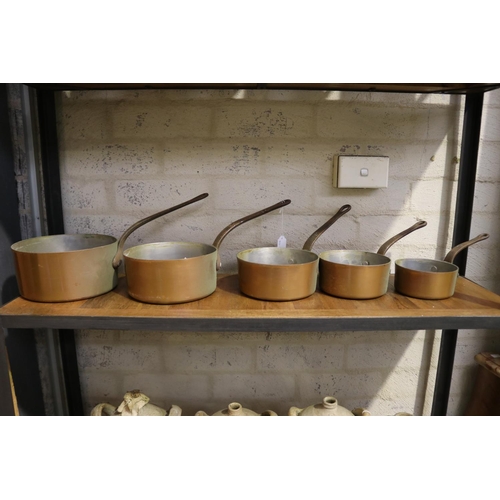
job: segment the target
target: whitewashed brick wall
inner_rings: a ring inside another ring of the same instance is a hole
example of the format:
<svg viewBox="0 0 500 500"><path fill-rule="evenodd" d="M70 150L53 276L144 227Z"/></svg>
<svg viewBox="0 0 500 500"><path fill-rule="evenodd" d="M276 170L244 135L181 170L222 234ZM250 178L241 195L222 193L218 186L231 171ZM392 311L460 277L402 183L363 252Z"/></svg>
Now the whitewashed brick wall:
<svg viewBox="0 0 500 500"><path fill-rule="evenodd" d="M58 125L66 232L95 232L119 236L128 226L140 218L208 191L208 199L145 226L130 236L126 246L157 241L189 241L210 243L227 223L288 197L293 201L284 210L247 223L228 235L221 247L223 272L236 272L236 252L247 248L274 245L283 228L289 247L301 247L309 235L347 202L353 209L317 240L314 251L342 248L376 251L385 240L422 218L429 226L404 238L390 249L388 256L443 258L451 244L464 99L458 96L290 91L154 91L62 92L58 100ZM440 335L439 331L296 333L184 333L107 331L79 331L77 341L85 407L87 412L98 402L119 403L125 391L140 388L158 405L178 404L188 416L200 409L212 414L234 400L259 412L269 408L285 415L290 406L308 406L331 394L349 409L363 405L379 416L405 411L419 415L430 413ZM487 230L491 238L469 250L468 277L500 294L497 217L500 201L500 90L486 95L472 236ZM369 154L390 156L389 188L376 190L342 190L331 187L333 158L339 154ZM483 350L500 351L498 335L490 331L460 331L449 414L463 414L475 374L474 354Z"/></svg>

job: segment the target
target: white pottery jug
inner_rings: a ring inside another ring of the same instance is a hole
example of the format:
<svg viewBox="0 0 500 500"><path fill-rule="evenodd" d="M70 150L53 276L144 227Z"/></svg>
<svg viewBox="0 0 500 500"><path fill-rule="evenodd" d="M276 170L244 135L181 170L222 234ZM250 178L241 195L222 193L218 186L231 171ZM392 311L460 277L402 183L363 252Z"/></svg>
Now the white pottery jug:
<svg viewBox="0 0 500 500"><path fill-rule="evenodd" d="M303 409L295 407L289 408L288 416L370 416L370 412L363 408L357 408L351 412L346 408L339 405L337 399L330 396L323 398L323 402Z"/></svg>
<svg viewBox="0 0 500 500"><path fill-rule="evenodd" d="M278 416L275 412L270 410L266 410L259 415L259 414L249 409L243 407L240 403L236 402L232 402L225 408L213 414L212 416ZM198 411L194 416L209 416L206 412L202 411Z"/></svg>

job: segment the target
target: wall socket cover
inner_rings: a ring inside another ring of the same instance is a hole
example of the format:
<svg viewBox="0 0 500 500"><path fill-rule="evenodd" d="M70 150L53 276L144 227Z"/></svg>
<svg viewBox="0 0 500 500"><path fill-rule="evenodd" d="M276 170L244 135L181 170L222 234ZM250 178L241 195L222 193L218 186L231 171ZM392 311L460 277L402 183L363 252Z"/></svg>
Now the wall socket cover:
<svg viewBox="0 0 500 500"><path fill-rule="evenodd" d="M388 186L389 157L385 156L355 156L339 155L335 157L334 163L333 182L334 187L343 188L384 188Z"/></svg>

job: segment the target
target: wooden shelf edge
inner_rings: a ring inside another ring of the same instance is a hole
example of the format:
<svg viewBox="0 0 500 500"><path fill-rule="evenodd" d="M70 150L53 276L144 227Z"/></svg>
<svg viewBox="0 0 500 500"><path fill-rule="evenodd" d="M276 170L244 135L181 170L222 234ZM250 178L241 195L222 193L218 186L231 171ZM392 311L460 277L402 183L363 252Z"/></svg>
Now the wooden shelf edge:
<svg viewBox="0 0 500 500"><path fill-rule="evenodd" d="M294 331L298 332L319 331L353 331L500 328L500 296L495 294L464 278L458 279L455 297L443 300L420 300L399 295L394 291L391 278L390 288L387 294L377 299L363 300L351 300L335 298L318 291L310 297L298 301L286 302L270 302L253 299L240 294L237 275L223 275L219 277L217 290L210 296L195 302L172 305L159 305L143 304L128 297L125 279L120 279L118 287L109 293L82 301L55 304L31 302L19 297L0 308L1 326L5 328L103 329L118 330L197 331L243 332L248 331Z"/></svg>
<svg viewBox="0 0 500 500"><path fill-rule="evenodd" d="M25 83L29 86L39 90L60 91L141 90L160 90L164 89L179 90L246 90L295 90L328 91L381 92L408 93L431 93L464 94L476 92L487 92L500 87L500 83L261 83L134 83Z"/></svg>

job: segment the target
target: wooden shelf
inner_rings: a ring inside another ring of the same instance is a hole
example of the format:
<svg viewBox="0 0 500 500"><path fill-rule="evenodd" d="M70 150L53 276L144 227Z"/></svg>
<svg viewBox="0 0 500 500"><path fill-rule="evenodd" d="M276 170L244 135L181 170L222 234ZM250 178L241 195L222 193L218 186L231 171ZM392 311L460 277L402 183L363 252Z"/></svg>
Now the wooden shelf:
<svg viewBox="0 0 500 500"><path fill-rule="evenodd" d="M263 89L272 90L301 90L334 91L379 92L414 93L431 93L464 94L479 92L486 92L500 87L500 83L260 83L136 83L27 83L27 85L40 90L62 91L73 90L135 90L158 89L221 89L238 90L242 89L255 90Z"/></svg>
<svg viewBox="0 0 500 500"><path fill-rule="evenodd" d="M443 300L419 300L400 295L394 292L392 275L388 293L380 298L368 300L350 300L337 298L318 292L305 299L289 302L273 302L256 300L242 295L239 290L237 275L220 275L216 292L210 296L195 302L173 305L155 305L142 303L129 298L124 278L120 278L117 288L106 294L90 299L64 303L37 303L18 298L0 308L1 325L5 328L105 329L174 331L219 331L224 332L243 331L318 331L329 332L345 330L360 331L389 330L500 328L500 297L461 276L458 280L455 295L451 298Z"/></svg>

